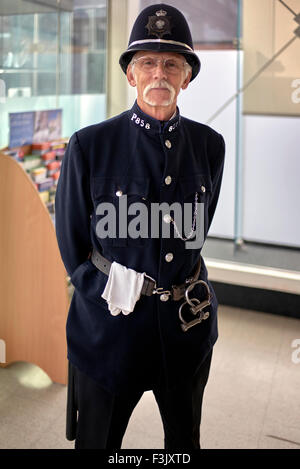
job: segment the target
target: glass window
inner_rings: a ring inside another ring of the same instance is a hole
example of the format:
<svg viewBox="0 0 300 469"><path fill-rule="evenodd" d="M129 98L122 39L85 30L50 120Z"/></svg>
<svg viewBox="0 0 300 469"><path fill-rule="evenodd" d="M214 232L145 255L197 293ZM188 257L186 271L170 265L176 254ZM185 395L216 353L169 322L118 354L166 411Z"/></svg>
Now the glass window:
<svg viewBox="0 0 300 469"><path fill-rule="evenodd" d="M4 0L0 6L0 98L1 104L0 127L0 148L9 145L9 113L58 109L62 109L62 137L68 137L76 130L84 126L103 120L106 116L106 21L107 11L106 0L93 0L86 2L79 0L62 0L58 9L56 0L22 2L14 0Z"/></svg>

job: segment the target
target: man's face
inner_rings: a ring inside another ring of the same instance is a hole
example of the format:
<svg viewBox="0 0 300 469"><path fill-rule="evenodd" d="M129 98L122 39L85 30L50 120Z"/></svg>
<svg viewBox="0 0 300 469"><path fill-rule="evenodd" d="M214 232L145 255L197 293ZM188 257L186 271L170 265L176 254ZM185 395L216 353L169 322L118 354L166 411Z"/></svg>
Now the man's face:
<svg viewBox="0 0 300 469"><path fill-rule="evenodd" d="M127 77L130 84L137 87L137 99L139 104L143 109L144 105L154 107L176 108L177 97L181 89L187 88L192 73L187 73L187 68L181 64L186 61L182 55L176 53L168 52L139 51L134 57L133 61L137 60L136 64L128 66ZM177 72L164 66L163 59L174 59L174 63L179 65L180 69ZM140 58L161 59L154 68L147 70L147 61ZM144 68L142 64L146 64Z"/></svg>

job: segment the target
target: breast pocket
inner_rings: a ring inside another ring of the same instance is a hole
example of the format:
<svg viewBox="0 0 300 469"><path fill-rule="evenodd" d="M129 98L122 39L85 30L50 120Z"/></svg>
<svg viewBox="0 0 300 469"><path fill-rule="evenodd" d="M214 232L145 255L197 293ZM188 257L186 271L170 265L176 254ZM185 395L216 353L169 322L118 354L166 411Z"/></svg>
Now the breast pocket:
<svg viewBox="0 0 300 469"><path fill-rule="evenodd" d="M212 189L212 183L209 175L201 174L192 175L194 176L181 178L179 181L183 218L183 231L186 237L190 235L194 230L194 238L196 235L196 231L198 236L203 232L203 238L206 238L208 223L208 210ZM193 236L189 238L192 240Z"/></svg>
<svg viewBox="0 0 300 469"><path fill-rule="evenodd" d="M92 194L94 205L94 223L97 237L103 246L113 246L120 247L133 246L138 247L144 245L148 235L147 229L149 212L149 179L145 178L135 178L129 179L125 182L120 178L94 177L92 180Z"/></svg>

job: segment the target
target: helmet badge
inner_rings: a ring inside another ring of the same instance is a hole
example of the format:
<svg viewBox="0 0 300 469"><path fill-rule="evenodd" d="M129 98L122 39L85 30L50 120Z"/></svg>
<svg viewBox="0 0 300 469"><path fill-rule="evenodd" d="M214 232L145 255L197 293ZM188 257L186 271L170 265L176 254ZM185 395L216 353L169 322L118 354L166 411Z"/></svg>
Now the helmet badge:
<svg viewBox="0 0 300 469"><path fill-rule="evenodd" d="M166 16L167 12L163 10L160 10L155 13L155 16L149 16L148 18L148 22L146 26L148 30L148 35L154 35L158 37L159 39L163 37L163 36L167 34L171 34L171 18L170 16Z"/></svg>

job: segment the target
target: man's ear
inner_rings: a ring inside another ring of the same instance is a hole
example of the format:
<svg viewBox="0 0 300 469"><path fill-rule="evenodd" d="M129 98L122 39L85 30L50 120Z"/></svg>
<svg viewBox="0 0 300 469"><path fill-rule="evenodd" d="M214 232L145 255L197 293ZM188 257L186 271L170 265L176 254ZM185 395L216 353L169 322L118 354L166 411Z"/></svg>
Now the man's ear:
<svg viewBox="0 0 300 469"><path fill-rule="evenodd" d="M128 65L126 73L128 82L132 87L135 87L136 85L136 81L134 77L134 75L132 69L132 65Z"/></svg>
<svg viewBox="0 0 300 469"><path fill-rule="evenodd" d="M192 75L192 71L189 71L186 78L185 79L181 86L181 87L183 90L187 88L190 82L191 77Z"/></svg>

